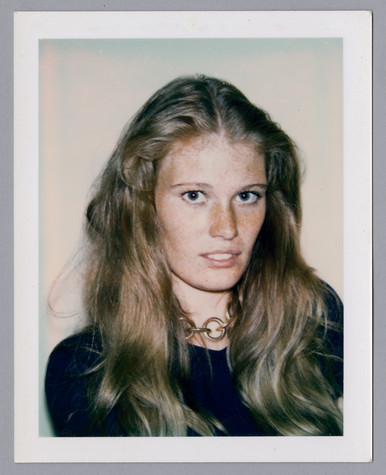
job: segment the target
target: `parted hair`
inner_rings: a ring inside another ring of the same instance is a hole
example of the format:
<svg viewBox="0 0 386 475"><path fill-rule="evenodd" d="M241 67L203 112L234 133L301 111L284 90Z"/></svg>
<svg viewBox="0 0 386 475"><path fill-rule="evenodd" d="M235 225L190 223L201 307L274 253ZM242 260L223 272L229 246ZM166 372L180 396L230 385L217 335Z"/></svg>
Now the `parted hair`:
<svg viewBox="0 0 386 475"><path fill-rule="evenodd" d="M302 258L299 244L301 217L300 188L300 166L295 144L267 113L254 105L235 87L224 81L202 75L177 78L156 92L144 105L125 128L116 148L98 179L86 213L87 263L84 278L83 304L90 325L100 336L102 343L99 365L95 370L95 385L90 387L90 402L96 421L106 420L108 413L115 407L120 424L129 436L184 436L190 429L201 435L219 434L223 428L211 415L187 403L183 390L189 385L189 350L180 318L184 312L173 292L170 272L162 246L154 203L154 192L159 164L177 141L209 134L223 134L233 143L249 143L264 157L267 180L266 217L253 249L247 269L232 291L228 311L235 319L229 331L228 361L238 393L267 435L339 435L342 431L342 415L336 403L332 384L319 367L317 356L326 352L324 341L326 330L326 297L328 290Z"/></svg>

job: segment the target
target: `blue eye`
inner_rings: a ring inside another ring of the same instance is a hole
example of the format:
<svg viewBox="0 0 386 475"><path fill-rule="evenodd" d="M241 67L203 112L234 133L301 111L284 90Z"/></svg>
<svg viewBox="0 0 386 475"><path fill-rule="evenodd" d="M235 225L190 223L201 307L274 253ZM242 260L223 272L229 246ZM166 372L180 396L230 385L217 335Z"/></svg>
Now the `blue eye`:
<svg viewBox="0 0 386 475"><path fill-rule="evenodd" d="M205 194L201 191L191 190L193 191L188 191L183 193L182 195L183 199L189 202L194 203L200 204L204 202L205 200Z"/></svg>
<svg viewBox="0 0 386 475"><path fill-rule="evenodd" d="M237 197L240 202L251 204L256 203L261 196L259 193L249 191L245 191L240 193L239 193Z"/></svg>

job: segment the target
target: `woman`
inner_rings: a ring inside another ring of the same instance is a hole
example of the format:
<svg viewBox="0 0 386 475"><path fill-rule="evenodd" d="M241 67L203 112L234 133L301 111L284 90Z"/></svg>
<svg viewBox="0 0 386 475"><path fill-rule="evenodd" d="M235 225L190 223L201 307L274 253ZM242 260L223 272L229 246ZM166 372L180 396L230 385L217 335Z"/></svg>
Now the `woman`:
<svg viewBox="0 0 386 475"><path fill-rule="evenodd" d="M283 131L231 84L201 75L176 79L155 93L132 120L102 174L87 210L87 256L84 277L84 309L90 325L81 333L62 342L51 354L46 375L46 395L57 435L80 436L287 435L341 435L343 418L337 402L342 395L342 305L334 291L316 277L301 256L299 245L300 220L299 165L294 143Z"/></svg>

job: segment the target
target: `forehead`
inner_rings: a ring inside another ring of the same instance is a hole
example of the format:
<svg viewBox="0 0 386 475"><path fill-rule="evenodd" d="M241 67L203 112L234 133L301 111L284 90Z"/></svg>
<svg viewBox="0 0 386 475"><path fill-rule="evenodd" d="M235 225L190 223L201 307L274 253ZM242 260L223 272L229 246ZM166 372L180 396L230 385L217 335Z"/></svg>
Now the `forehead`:
<svg viewBox="0 0 386 475"><path fill-rule="evenodd" d="M264 159L257 151L253 144L245 142L237 142L231 141L223 135L213 134L209 134L178 141L173 145L170 151L163 159L160 166L160 174L163 175L173 176L178 175L182 179L197 178L204 179L206 175L221 179L230 175L261 178L263 173L265 179L265 166Z"/></svg>

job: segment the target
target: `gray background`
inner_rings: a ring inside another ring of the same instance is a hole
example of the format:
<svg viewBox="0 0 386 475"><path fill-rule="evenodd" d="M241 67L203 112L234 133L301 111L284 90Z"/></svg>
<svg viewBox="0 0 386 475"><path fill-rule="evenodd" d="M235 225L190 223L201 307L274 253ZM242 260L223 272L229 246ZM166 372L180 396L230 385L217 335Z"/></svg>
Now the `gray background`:
<svg viewBox="0 0 386 475"><path fill-rule="evenodd" d="M382 162L381 151L386 148L385 83L386 52L385 45L386 8L384 0L269 0L239 0L235 2L228 0L125 0L81 0L52 1L42 0L0 0L0 72L1 136L0 211L1 227L0 266L1 277L0 297L4 310L1 332L0 356L1 364L0 405L2 412L0 438L1 472L6 474L13 473L33 474L58 473L86 474L97 473L123 472L145 474L167 474L171 473L188 474L200 473L245 474L259 473L266 474L299 474L384 473L386 465L385 444L386 417L383 402L385 398L385 374L386 352L383 338L386 333L386 323L381 317L380 309L385 307L386 295L381 289L385 271L385 249L380 245L383 228L385 169ZM13 253L13 11L70 11L77 10L103 11L118 10L369 10L373 11L374 47L373 83L374 105L373 119L374 123L374 192L374 350L374 462L366 464L294 464L280 463L240 464L45 464L13 464L13 457Z"/></svg>

